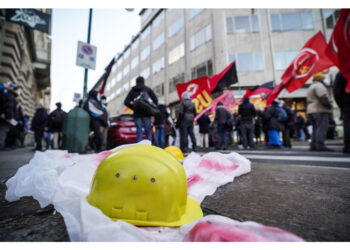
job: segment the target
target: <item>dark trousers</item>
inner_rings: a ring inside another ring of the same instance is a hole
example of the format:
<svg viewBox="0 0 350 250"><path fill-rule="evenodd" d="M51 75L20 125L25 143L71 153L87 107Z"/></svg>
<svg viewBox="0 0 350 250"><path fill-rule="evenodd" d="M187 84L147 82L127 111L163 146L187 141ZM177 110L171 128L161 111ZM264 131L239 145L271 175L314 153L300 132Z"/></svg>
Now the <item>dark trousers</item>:
<svg viewBox="0 0 350 250"><path fill-rule="evenodd" d="M36 145L36 150L40 150L40 151L42 150L42 146L43 132L45 131L41 130L36 130L35 129L34 134Z"/></svg>
<svg viewBox="0 0 350 250"><path fill-rule="evenodd" d="M291 148L291 144L290 135L291 131L289 127L288 129L287 126L282 132L283 146L286 147Z"/></svg>
<svg viewBox="0 0 350 250"><path fill-rule="evenodd" d="M343 121L344 139L344 151L350 153L350 109L348 110L343 112Z"/></svg>
<svg viewBox="0 0 350 250"><path fill-rule="evenodd" d="M329 122L329 114L327 113L313 113L309 115L309 116L312 126L312 130L311 143L310 147L313 149L321 149L325 147L325 141L327 133Z"/></svg>
<svg viewBox="0 0 350 250"><path fill-rule="evenodd" d="M12 126L5 121L1 120L0 121L0 149L1 149L5 148L5 144L7 135L10 129L10 126Z"/></svg>
<svg viewBox="0 0 350 250"><path fill-rule="evenodd" d="M252 149L254 146L253 136L254 131L254 127L252 123L242 123L241 126L241 130L242 144L244 148L247 148L248 144Z"/></svg>
<svg viewBox="0 0 350 250"><path fill-rule="evenodd" d="M90 128L94 133L94 140L96 148L96 151L99 151L101 149L102 141L103 143L103 138L100 127L100 122L99 120L91 119L90 122Z"/></svg>
<svg viewBox="0 0 350 250"><path fill-rule="evenodd" d="M220 149L223 142L224 145L224 148L226 151L227 147L227 131L225 127L225 124L218 124L217 131L218 135L217 138L217 142L216 149Z"/></svg>
<svg viewBox="0 0 350 250"><path fill-rule="evenodd" d="M195 149L196 145L196 141L193 130L193 124L187 125L184 125L186 124L180 126L180 147L183 152L188 146L188 136L189 134L191 139L192 145L192 149Z"/></svg>

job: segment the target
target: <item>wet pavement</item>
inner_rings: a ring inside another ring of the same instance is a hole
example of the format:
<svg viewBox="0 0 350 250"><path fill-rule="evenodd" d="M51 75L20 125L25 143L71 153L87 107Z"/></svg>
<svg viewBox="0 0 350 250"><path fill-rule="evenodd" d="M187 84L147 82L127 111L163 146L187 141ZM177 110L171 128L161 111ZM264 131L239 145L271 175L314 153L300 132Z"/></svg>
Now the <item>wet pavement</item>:
<svg viewBox="0 0 350 250"><path fill-rule="evenodd" d="M256 160L252 162L252 171L248 174L237 178L232 182L218 188L214 195L206 197L201 204L204 214L217 214L241 221L253 221L270 226L275 226L298 235L307 241L350 241L350 169L338 167L334 168L303 165L299 163L294 165L287 161L263 163ZM63 218L51 205L45 208L41 208L36 200L30 197L23 197L19 200L14 202L8 202L4 199L6 188L5 181L16 172L17 168L21 166L32 158L33 152L28 149L19 149L14 151L0 152L0 241L43 241L47 242L58 241L70 241L67 233ZM300 150L300 155L304 154Z"/></svg>

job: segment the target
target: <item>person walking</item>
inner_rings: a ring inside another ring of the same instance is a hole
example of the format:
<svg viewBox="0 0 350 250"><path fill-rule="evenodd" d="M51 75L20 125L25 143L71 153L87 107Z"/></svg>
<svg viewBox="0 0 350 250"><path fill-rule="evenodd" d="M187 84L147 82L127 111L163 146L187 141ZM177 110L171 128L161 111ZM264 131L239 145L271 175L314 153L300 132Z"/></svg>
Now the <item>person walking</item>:
<svg viewBox="0 0 350 250"><path fill-rule="evenodd" d="M277 148L281 148L282 144L282 142L280 138L280 131L282 126L279 120L280 114L280 109L279 104L275 101L273 101L269 108L266 109L265 115L265 119L267 123L268 127L268 145L271 147Z"/></svg>
<svg viewBox="0 0 350 250"><path fill-rule="evenodd" d="M238 112L241 117L241 125L240 123L241 130L242 144L244 149L248 149L248 145L250 149L254 149L255 147L253 139L254 135L254 130L253 119L256 115L256 111L254 105L249 102L249 98L245 98L241 104L240 103Z"/></svg>
<svg viewBox="0 0 350 250"><path fill-rule="evenodd" d="M211 122L210 118L209 117L209 111L206 111L197 121L198 126L199 124L200 141L199 146L204 148L208 148L209 146L209 126Z"/></svg>
<svg viewBox="0 0 350 250"><path fill-rule="evenodd" d="M282 132L282 136L283 146L287 148L291 148L292 146L290 137L292 130L293 132L294 120L294 113L288 105L282 100L280 100L280 106L284 111L286 114L286 118L282 121L283 125L284 128Z"/></svg>
<svg viewBox="0 0 350 250"><path fill-rule="evenodd" d="M310 148L311 151L333 151L333 150L325 146L325 141L329 123L329 116L332 111L332 103L327 89L324 82L325 77L322 73L318 73L313 76L313 82L308 89L307 94L307 113L310 119L312 126L312 132Z"/></svg>
<svg viewBox="0 0 350 250"><path fill-rule="evenodd" d="M188 146L188 135L190 136L192 144L192 150L196 152L196 139L194 135L194 124L193 126L194 119L197 113L196 110L194 103L190 100L190 96L188 92L186 91L182 93L181 98L182 96L182 101L180 104L179 110L179 114L177 119L176 126L180 131L180 148L184 153L187 152Z"/></svg>
<svg viewBox="0 0 350 250"><path fill-rule="evenodd" d="M134 111L133 114L137 131L137 135L136 142L142 141L142 128L144 127L146 135L146 140L152 141L151 120L151 114L149 113L143 112L142 105L146 105L151 103L147 103L138 105L137 106L135 102L142 96L147 96L148 101L153 103L150 105L158 105L158 100L155 94L152 89L151 89L145 85L145 80L142 76L136 77L136 85L130 91L126 97L124 101L124 105L128 107ZM143 107L146 108L148 107ZM147 110L149 109L144 109Z"/></svg>
<svg viewBox="0 0 350 250"><path fill-rule="evenodd" d="M110 125L109 116L109 114L107 110L107 99L105 95L101 96L101 102L103 114L101 121L101 127L102 139L102 148L103 150L107 149L107 143L108 129Z"/></svg>
<svg viewBox="0 0 350 250"><path fill-rule="evenodd" d="M305 120L301 114L299 113L298 112L296 116L295 127L296 135L296 139L300 141L304 141L305 139L305 135L304 131L305 127Z"/></svg>
<svg viewBox="0 0 350 250"><path fill-rule="evenodd" d="M83 106L90 116L90 130L94 132L94 141L95 151L98 152L101 150L102 143L103 141L103 137L101 131L101 121L103 118L103 108L99 100L98 99L98 92L95 90L91 90L88 94L88 98L85 102Z"/></svg>
<svg viewBox="0 0 350 250"><path fill-rule="evenodd" d="M350 154L350 93L345 92L345 88L347 84L347 81L345 77L339 72L338 72L335 78L333 89L334 98L341 111L341 116L340 114L341 119L343 122L344 140L344 144L343 153Z"/></svg>
<svg viewBox="0 0 350 250"><path fill-rule="evenodd" d="M168 113L164 104L164 101L160 100L159 101L158 108L160 112L156 115L155 116L154 122L155 130L155 138L154 143L155 141L155 146L165 149L165 123L167 120L169 116L169 113Z"/></svg>
<svg viewBox="0 0 350 250"><path fill-rule="evenodd" d="M64 120L66 116L66 112L61 109L62 105L60 102L58 102L55 104L57 108L53 111L51 113L49 117L50 123L50 129L53 135L53 147L54 149L58 149L61 148L63 135L62 133Z"/></svg>
<svg viewBox="0 0 350 250"><path fill-rule="evenodd" d="M7 83L3 84L0 84L0 150L5 150L5 145L7 136L11 128L12 127L17 125L17 121L15 120L16 112L16 108L17 104L16 97L17 96L16 91L18 88L17 84L11 83Z"/></svg>
<svg viewBox="0 0 350 250"><path fill-rule="evenodd" d="M227 132L229 128L227 125L227 124L230 119L232 120L232 117L230 112L226 110L227 109L223 106L222 102L218 102L215 116L215 120L217 123L217 135L218 133L217 141L216 150L220 150L221 148L222 142L223 144L223 149L226 150L227 150Z"/></svg>
<svg viewBox="0 0 350 250"><path fill-rule="evenodd" d="M34 135L36 144L36 148L34 150L42 151L42 141L44 133L44 131L48 131L47 125L48 121L48 117L47 110L43 107L42 103L39 102L36 107L36 111L32 121L31 128L32 131L34 131Z"/></svg>

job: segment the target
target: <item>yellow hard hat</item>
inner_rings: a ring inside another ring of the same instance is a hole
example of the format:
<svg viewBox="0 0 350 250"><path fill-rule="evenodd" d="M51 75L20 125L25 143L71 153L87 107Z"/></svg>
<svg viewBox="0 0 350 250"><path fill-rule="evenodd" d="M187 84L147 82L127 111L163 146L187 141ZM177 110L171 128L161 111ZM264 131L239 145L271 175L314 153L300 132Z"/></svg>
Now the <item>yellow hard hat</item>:
<svg viewBox="0 0 350 250"><path fill-rule="evenodd" d="M324 79L325 79L325 77L322 72L319 72L313 75L313 81L320 81Z"/></svg>
<svg viewBox="0 0 350 250"><path fill-rule="evenodd" d="M106 157L100 164L95 173L87 199L90 204L98 208L106 215L115 221L120 219L129 223L140 226L163 226L174 227L183 225L203 217L202 211L198 202L187 196L187 182L185 172L182 165L173 157L162 149L154 146L135 144L118 149Z"/></svg>
<svg viewBox="0 0 350 250"><path fill-rule="evenodd" d="M183 161L184 160L184 156L180 148L179 148L175 146L168 146L168 147L164 149L166 151L171 154L177 159L180 161Z"/></svg>

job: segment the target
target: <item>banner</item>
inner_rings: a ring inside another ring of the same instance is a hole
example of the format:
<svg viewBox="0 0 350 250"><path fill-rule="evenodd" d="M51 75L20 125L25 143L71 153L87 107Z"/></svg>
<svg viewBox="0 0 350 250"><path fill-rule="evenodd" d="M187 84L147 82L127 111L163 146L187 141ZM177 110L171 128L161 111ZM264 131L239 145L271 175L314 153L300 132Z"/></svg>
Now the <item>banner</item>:
<svg viewBox="0 0 350 250"><path fill-rule="evenodd" d="M50 29L51 15L46 13L41 12L35 9L6 9L6 13L5 17L7 21L13 22L34 29L38 30L42 32L49 33Z"/></svg>
<svg viewBox="0 0 350 250"><path fill-rule="evenodd" d="M214 91L221 91L225 88L230 86L230 85L238 82L237 72L236 69L236 64L234 60L230 65L229 65L220 73L215 75L210 78L211 84L211 86L214 88L210 91L216 90Z"/></svg>
<svg viewBox="0 0 350 250"><path fill-rule="evenodd" d="M274 88L274 86L273 88L274 82L272 81L265 83L261 85L256 85L254 88L250 89L246 89L246 91L242 99L243 100L248 97L264 93L265 94L270 94Z"/></svg>
<svg viewBox="0 0 350 250"><path fill-rule="evenodd" d="M341 9L338 20L334 28L329 42L327 48L326 53L328 57L332 60L339 70L347 80L346 92L350 93L350 62L349 58L350 54L350 9Z"/></svg>
<svg viewBox="0 0 350 250"><path fill-rule="evenodd" d="M302 87L311 76L317 73L334 65L334 64L328 57L325 52L326 52L327 44L320 30L319 32L310 39L307 42L299 52L285 71L281 78L283 83L285 83L285 88L289 91L287 92L292 92Z"/></svg>

